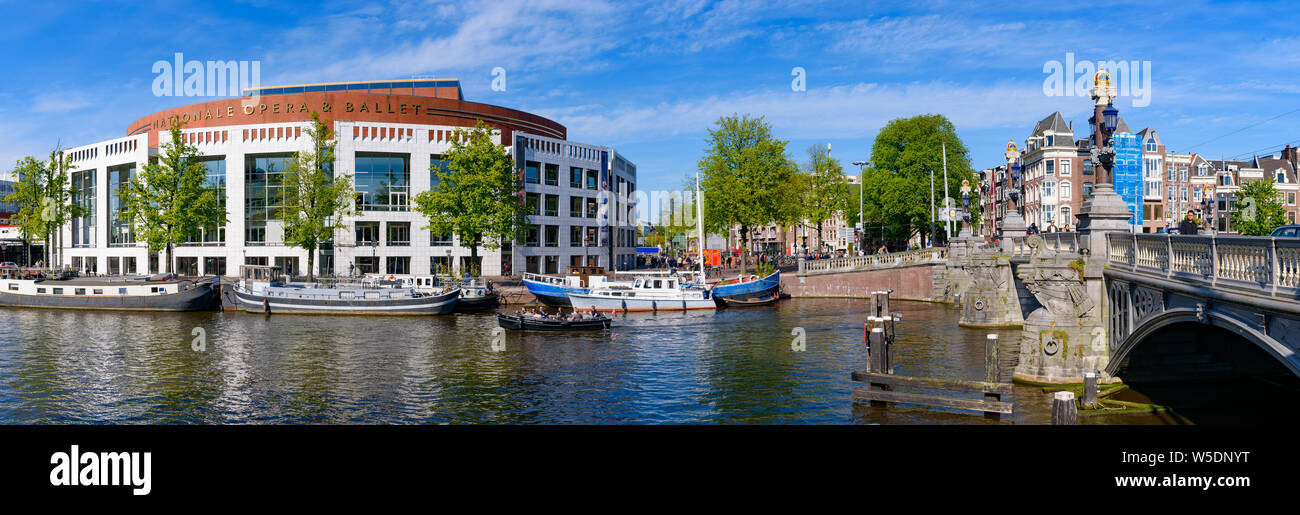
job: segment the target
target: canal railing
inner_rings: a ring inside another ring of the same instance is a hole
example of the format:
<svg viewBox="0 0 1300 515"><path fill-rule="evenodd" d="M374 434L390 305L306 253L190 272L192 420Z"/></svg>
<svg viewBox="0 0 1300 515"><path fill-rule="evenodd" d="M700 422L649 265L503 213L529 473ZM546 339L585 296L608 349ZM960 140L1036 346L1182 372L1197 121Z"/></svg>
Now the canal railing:
<svg viewBox="0 0 1300 515"><path fill-rule="evenodd" d="M812 275L858 271L947 262L948 247L935 247L930 248L891 253L816 260L800 260L798 267L798 275Z"/></svg>
<svg viewBox="0 0 1300 515"><path fill-rule="evenodd" d="M1044 249L1060 252L1078 252L1080 245L1079 232L1053 232L1051 233L1040 233L1036 235L1042 238ZM1011 257L1028 257L1032 254L1033 250L1026 242L1033 236L1018 236L1012 238Z"/></svg>
<svg viewBox="0 0 1300 515"><path fill-rule="evenodd" d="M1300 293L1300 239L1244 236L1143 234L1112 233L1107 235L1109 247L1108 258L1110 268L1144 275L1204 284L1213 287L1226 287L1240 289L1267 296L1295 299Z"/></svg>

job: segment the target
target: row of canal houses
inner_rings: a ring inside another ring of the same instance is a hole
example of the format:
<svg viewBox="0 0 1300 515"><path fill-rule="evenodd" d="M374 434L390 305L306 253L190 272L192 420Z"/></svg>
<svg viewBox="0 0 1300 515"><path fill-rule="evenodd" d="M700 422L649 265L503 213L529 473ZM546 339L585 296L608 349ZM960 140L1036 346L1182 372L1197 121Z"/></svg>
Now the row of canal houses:
<svg viewBox="0 0 1300 515"><path fill-rule="evenodd" d="M1291 223L1295 223L1297 216L1297 198L1300 194L1300 149L1287 145L1281 152L1266 156L1255 156L1247 160L1227 160L1197 153L1177 152L1169 148L1155 129L1148 127L1134 133L1120 116L1116 134L1135 134L1141 149L1143 232L1152 233L1169 226L1177 226L1187 211L1192 210L1215 231L1233 233L1229 217L1241 184L1251 181L1273 180ZM1077 215L1097 179L1091 158L1091 133L1076 135L1073 125L1056 112L1038 122L1020 147L1016 148L1023 181L1023 194L1016 186L1006 165L983 170L980 174L984 212L997 208L999 218L1006 213L1010 191L1024 196L1017 204L1022 205L1026 224L1034 223L1042 230L1073 230L1078 224ZM992 234L992 226L985 224L985 235ZM1090 122L1088 131L1096 131Z"/></svg>

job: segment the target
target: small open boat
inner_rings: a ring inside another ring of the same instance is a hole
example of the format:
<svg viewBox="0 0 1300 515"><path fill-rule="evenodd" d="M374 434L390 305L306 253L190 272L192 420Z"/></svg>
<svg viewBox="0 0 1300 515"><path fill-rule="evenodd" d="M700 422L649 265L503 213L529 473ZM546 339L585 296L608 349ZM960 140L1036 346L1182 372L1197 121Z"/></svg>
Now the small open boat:
<svg viewBox="0 0 1300 515"><path fill-rule="evenodd" d="M516 330L562 331L577 330L593 330L608 329L611 325L611 319L604 316L592 317L588 316L580 320L574 320L555 318L541 318L525 315L512 315L504 313L498 313L498 321L501 328Z"/></svg>
<svg viewBox="0 0 1300 515"><path fill-rule="evenodd" d="M779 293L773 292L765 297L743 298L719 298L719 302L728 307L737 307L760 306L770 305L778 301L780 297Z"/></svg>

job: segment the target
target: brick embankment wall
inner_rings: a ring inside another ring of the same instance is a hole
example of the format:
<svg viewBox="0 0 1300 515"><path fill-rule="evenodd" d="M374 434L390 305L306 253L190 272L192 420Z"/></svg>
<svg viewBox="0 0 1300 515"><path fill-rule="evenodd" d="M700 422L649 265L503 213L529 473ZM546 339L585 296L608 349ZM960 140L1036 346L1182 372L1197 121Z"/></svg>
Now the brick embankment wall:
<svg viewBox="0 0 1300 515"><path fill-rule="evenodd" d="M815 297L868 298L871 291L893 290L891 298L904 300L935 301L943 300L935 297L934 266L926 265L885 269L801 276L793 273L782 275L781 280L782 291L794 297Z"/></svg>

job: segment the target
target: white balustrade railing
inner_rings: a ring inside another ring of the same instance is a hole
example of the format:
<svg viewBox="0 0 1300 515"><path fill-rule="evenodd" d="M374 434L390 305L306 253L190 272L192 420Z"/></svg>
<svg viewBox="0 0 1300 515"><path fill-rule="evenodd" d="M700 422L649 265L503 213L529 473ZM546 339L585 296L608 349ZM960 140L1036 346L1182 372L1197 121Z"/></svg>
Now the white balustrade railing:
<svg viewBox="0 0 1300 515"><path fill-rule="evenodd" d="M836 272L866 270L937 262L947 260L948 247L935 247L901 252L839 258L799 261L799 274Z"/></svg>
<svg viewBox="0 0 1300 515"><path fill-rule="evenodd" d="M1300 238L1285 238L1207 235L1203 236L1185 236L1181 235L1108 233L1108 263L1117 269L1180 280L1204 282L1214 286L1234 287L1273 296L1295 297L1300 294Z"/></svg>

